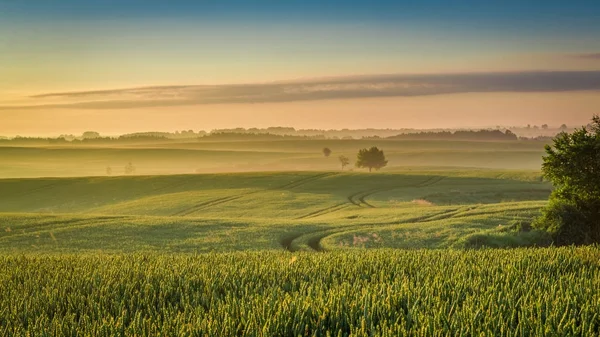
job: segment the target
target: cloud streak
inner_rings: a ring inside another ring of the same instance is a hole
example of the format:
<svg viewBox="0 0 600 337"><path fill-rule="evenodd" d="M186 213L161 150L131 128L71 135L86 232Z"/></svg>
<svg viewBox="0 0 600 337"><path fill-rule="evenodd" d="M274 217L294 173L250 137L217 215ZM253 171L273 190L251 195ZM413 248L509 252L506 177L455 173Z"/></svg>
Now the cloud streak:
<svg viewBox="0 0 600 337"><path fill-rule="evenodd" d="M585 54L581 54L577 55L577 57L585 59L595 59L600 60L600 53L587 53Z"/></svg>
<svg viewBox="0 0 600 337"><path fill-rule="evenodd" d="M600 90L600 71L537 71L531 72L478 73L406 75L391 74L387 75L371 75L261 84L157 86L151 87L91 91L50 93L28 97L32 103L14 106L0 106L0 110L57 109L123 109L214 104L264 103L383 97L407 97L467 93L512 92L554 92Z"/></svg>

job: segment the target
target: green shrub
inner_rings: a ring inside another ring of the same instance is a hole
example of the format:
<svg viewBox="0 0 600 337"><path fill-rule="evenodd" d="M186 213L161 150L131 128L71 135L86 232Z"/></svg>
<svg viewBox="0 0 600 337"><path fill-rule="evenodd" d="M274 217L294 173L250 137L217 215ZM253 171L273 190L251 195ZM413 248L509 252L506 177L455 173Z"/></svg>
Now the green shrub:
<svg viewBox="0 0 600 337"><path fill-rule="evenodd" d="M600 202L588 201L584 202L559 198L553 198L550 203L544 210L542 216L535 221L534 226L547 231L552 236L553 240L556 245L571 245L569 244L582 245L591 244L600 242L600 206Z"/></svg>
<svg viewBox="0 0 600 337"><path fill-rule="evenodd" d="M543 159L542 169L545 177L553 183L556 189L551 195L550 202L540 218L535 221L534 227L547 231L552 237L556 245L585 244L600 243L600 116L594 116L592 123L570 134L562 133L555 138L553 146L547 145L545 149L547 154Z"/></svg>

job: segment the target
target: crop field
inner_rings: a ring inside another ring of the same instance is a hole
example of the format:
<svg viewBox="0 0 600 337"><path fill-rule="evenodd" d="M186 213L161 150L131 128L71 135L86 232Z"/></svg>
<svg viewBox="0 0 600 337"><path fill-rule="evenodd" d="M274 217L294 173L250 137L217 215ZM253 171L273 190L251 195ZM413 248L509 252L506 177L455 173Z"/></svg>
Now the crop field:
<svg viewBox="0 0 600 337"><path fill-rule="evenodd" d="M541 180L536 172L490 171L456 171L419 173L399 172L373 174L344 172L300 172L211 174L64 178L0 179L0 250L7 252L58 252L91 251L119 252L149 250L180 252L197 252L247 250L329 250L365 247L392 248L427 248L470 247L474 245L499 246L526 246L536 237L525 234L517 236L512 229L530 223L544 205L552 187Z"/></svg>
<svg viewBox="0 0 600 337"><path fill-rule="evenodd" d="M553 187L509 151L505 162L520 165L519 170L509 169L470 149L460 150L465 162L424 166L400 165L375 173L339 171L333 158L324 158L319 152L306 162L329 161L333 168L316 170L144 175L140 175L84 176L87 168L50 177L27 178L43 172L30 169L19 175L18 167L9 165L0 184L0 335L61 336L414 336L594 336L600 334L600 248L550 248L547 236L528 227L546 204ZM77 160L106 151L136 151L140 149L91 149L79 152ZM58 158L46 158L57 167L44 166L42 156L27 157L52 172L59 167ZM291 150L281 148L282 153L294 155ZM532 154L524 151L522 155L531 160ZM481 147L498 147L496 142ZM301 147L296 156L305 156ZM238 153L239 160L250 160Z"/></svg>
<svg viewBox="0 0 600 337"><path fill-rule="evenodd" d="M495 250L371 250L341 251L318 254L306 252L241 252L191 255L187 254L107 255L102 254L0 257L0 335L103 336L444 336L596 336L600 333L600 250L596 247Z"/></svg>

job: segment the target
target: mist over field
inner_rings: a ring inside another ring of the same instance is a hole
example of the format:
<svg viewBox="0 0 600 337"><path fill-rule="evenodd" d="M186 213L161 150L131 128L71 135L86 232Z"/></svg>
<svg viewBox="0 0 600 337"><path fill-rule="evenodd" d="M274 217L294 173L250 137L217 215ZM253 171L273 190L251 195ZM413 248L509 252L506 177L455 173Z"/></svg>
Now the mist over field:
<svg viewBox="0 0 600 337"><path fill-rule="evenodd" d="M31 0L0 2L0 336L395 336L600 336L600 23L599 0L409 1L288 0L284 1Z"/></svg>

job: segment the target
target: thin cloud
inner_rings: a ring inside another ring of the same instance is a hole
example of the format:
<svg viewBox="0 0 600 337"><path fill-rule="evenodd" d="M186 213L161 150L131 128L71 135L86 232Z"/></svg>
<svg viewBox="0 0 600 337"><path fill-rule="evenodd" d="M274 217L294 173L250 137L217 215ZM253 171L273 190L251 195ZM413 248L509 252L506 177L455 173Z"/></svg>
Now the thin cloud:
<svg viewBox="0 0 600 337"><path fill-rule="evenodd" d="M516 92L552 92L600 90L600 71L539 71L533 72L478 73L448 74L406 75L391 74L387 75L372 75L311 80L296 82L212 86L196 85L161 86L122 89L51 93L31 96L31 104L15 106L0 106L0 110L39 109L123 109L214 104L259 103L365 98L374 97L405 97L463 93Z"/></svg>
<svg viewBox="0 0 600 337"><path fill-rule="evenodd" d="M600 60L600 53L587 53L583 54L580 54L576 55L577 57L587 59L596 59Z"/></svg>

